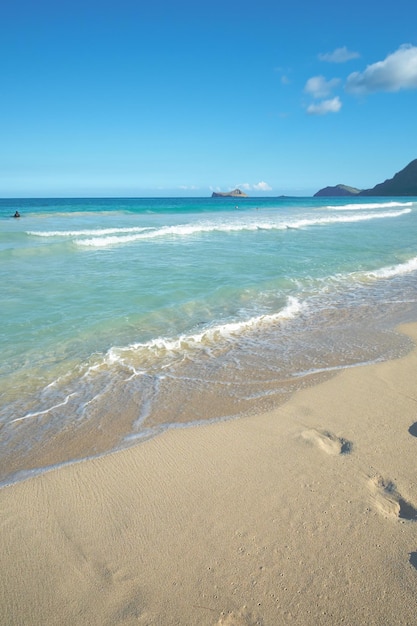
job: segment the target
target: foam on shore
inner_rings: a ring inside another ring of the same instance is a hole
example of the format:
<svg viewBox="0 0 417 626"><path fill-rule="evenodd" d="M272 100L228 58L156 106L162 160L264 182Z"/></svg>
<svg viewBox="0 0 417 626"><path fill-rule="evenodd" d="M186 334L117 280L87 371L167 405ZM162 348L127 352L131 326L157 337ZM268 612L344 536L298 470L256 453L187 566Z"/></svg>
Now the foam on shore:
<svg viewBox="0 0 417 626"><path fill-rule="evenodd" d="M417 496L415 478L417 474L417 436L415 378L417 355L416 350L398 360L345 370L320 385L301 391L272 413L167 432L124 451L58 469L0 490L0 521L2 529L0 583L0 622L6 624L114 625L267 626L290 623L299 625L368 624L414 624L417 577ZM402 329L417 342L417 323Z"/></svg>

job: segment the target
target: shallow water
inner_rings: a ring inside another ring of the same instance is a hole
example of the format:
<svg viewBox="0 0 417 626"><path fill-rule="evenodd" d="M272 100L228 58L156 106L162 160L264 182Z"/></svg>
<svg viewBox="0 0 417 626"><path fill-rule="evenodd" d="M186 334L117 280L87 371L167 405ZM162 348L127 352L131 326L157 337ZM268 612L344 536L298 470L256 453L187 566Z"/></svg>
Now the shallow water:
<svg viewBox="0 0 417 626"><path fill-rule="evenodd" d="M397 323L416 319L417 228L417 199L391 198L337 199L297 198L238 199L210 199L0 200L1 346L3 358L0 366L1 482L9 482L50 466L122 448L166 428L208 419L226 419L269 409L283 402L294 391L346 367L398 356L409 349L409 340L392 331ZM21 219L9 218L18 208Z"/></svg>

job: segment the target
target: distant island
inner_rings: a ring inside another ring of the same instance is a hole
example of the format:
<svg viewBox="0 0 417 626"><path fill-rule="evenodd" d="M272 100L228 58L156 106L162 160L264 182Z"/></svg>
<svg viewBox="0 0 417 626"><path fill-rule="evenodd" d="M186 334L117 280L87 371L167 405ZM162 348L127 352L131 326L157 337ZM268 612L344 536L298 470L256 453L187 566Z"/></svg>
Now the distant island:
<svg viewBox="0 0 417 626"><path fill-rule="evenodd" d="M399 172L394 175L394 177L383 182L370 189L361 190L356 188L341 184L334 186L325 187L317 192L313 197L338 196L417 196L417 159L415 159Z"/></svg>
<svg viewBox="0 0 417 626"><path fill-rule="evenodd" d="M361 190L341 184L334 186L329 186L322 189L317 192L313 197L330 196L349 196L358 195Z"/></svg>
<svg viewBox="0 0 417 626"><path fill-rule="evenodd" d="M224 192L213 192L212 195L213 198L218 197L231 197L235 198L238 197L243 198L248 197L247 194L246 194L239 189L235 189L235 190L228 192L222 193Z"/></svg>

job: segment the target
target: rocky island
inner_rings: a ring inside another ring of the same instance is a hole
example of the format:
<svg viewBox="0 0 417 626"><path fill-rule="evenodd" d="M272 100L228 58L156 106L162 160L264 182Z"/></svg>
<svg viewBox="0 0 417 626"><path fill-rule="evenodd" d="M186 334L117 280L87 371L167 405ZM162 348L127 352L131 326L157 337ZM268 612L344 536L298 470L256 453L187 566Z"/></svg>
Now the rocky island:
<svg viewBox="0 0 417 626"><path fill-rule="evenodd" d="M231 197L235 198L237 197L244 198L248 197L247 194L246 194L239 189L236 189L229 192L213 192L212 195L213 198L218 197Z"/></svg>
<svg viewBox="0 0 417 626"><path fill-rule="evenodd" d="M317 192L313 197L330 196L417 196L417 159L415 159L404 168L390 179L378 184L370 189L360 190L355 188L340 184L333 187L325 187Z"/></svg>
<svg viewBox="0 0 417 626"><path fill-rule="evenodd" d="M339 184L335 186L329 186L322 189L314 195L314 197L329 196L351 196L360 194L360 189L358 189L341 184Z"/></svg>

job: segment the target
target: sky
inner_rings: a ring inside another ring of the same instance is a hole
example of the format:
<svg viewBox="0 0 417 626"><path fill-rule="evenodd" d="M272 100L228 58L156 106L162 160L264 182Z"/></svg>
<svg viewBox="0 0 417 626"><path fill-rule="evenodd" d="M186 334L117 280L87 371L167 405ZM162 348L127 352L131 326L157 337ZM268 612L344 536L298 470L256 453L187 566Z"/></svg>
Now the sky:
<svg viewBox="0 0 417 626"><path fill-rule="evenodd" d="M251 196L311 195L326 185L344 184L368 189L392 176L417 157L417 6L416 0L352 0L342 3L325 0L252 1L242 0L82 0L15 0L0 7L0 197L119 197L210 196L213 191L228 191L237 187Z"/></svg>

